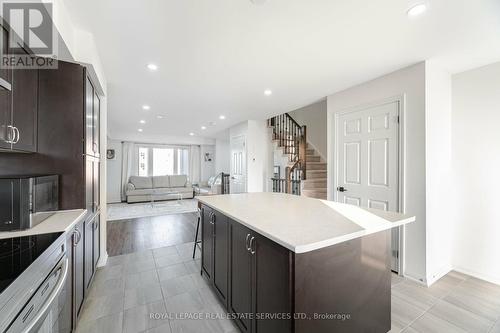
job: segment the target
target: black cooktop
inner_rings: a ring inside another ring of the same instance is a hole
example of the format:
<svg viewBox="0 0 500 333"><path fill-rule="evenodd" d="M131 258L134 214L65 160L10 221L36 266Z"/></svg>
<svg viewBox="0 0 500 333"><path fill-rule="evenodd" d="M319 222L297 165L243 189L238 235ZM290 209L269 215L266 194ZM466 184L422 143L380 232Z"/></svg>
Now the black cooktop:
<svg viewBox="0 0 500 333"><path fill-rule="evenodd" d="M29 266L55 241L62 235L62 231L58 233L53 233L20 237L0 239L0 294Z"/></svg>

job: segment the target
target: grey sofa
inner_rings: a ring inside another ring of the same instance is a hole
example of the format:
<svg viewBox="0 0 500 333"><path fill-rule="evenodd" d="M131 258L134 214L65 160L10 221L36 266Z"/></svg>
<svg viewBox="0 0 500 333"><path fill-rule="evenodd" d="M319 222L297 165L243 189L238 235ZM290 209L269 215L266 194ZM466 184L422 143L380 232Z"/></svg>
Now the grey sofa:
<svg viewBox="0 0 500 333"><path fill-rule="evenodd" d="M186 175L170 175L168 176L159 176L147 177L131 176L127 185L126 194L128 203L151 201L153 193L155 201L164 200L178 199L179 195L168 192L182 193L182 199L193 198L193 189L191 184L189 183Z"/></svg>

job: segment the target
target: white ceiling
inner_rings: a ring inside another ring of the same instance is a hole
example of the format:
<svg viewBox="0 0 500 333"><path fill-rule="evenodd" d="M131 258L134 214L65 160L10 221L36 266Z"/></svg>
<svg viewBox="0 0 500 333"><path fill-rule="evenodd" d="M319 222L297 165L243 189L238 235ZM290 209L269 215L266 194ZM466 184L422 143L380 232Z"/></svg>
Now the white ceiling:
<svg viewBox="0 0 500 333"><path fill-rule="evenodd" d="M136 1L110 0L65 0L77 26L94 34L108 83L108 128L111 138L157 140L163 137L182 137L193 131L199 136L213 137L221 130L246 119L261 119L307 105L335 92L425 59L438 58L454 73L500 60L500 0L430 0L428 12L418 18L410 19L405 15L410 2L403 0L267 0L264 4L256 5L249 0L158 0ZM146 66L150 61L160 66L157 72L147 71ZM263 93L265 89L272 89L273 95L267 98ZM152 106L150 111L141 110L143 103ZM217 118L221 113L228 117L223 122ZM157 120L156 114L165 114L165 119ZM216 121L216 126L207 126L210 121ZM209 127L204 132L200 128L202 124ZM148 122L144 125L139 124L140 118ZM139 127L144 129L143 133L136 132Z"/></svg>

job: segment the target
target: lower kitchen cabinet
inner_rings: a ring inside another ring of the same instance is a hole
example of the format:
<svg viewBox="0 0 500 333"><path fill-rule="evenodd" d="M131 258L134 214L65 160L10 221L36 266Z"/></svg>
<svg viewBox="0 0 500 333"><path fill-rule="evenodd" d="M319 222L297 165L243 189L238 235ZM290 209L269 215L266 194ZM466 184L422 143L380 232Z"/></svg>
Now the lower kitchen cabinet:
<svg viewBox="0 0 500 333"><path fill-rule="evenodd" d="M94 216L90 215L88 218L77 223L75 227L67 233L67 255L70 266L68 278L71 282L72 315L73 327L75 328L82 309L83 304L86 297L91 286L96 269L100 253L100 214Z"/></svg>
<svg viewBox="0 0 500 333"><path fill-rule="evenodd" d="M234 316L236 323L242 332L292 332L292 321L290 317L292 313L291 269L292 254L289 250L234 221L217 211L207 206L202 206L202 263L203 271L221 301ZM283 314L282 318L274 320L263 318L258 314Z"/></svg>

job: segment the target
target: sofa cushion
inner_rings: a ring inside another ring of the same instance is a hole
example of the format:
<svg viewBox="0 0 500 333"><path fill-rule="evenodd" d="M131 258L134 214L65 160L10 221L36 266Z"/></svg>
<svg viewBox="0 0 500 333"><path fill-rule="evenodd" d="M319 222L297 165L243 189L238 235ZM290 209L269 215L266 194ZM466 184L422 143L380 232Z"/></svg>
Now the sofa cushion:
<svg viewBox="0 0 500 333"><path fill-rule="evenodd" d="M151 177L147 177L131 176L129 182L133 184L134 185L136 189L151 189L152 187L152 181Z"/></svg>
<svg viewBox="0 0 500 333"><path fill-rule="evenodd" d="M127 196L137 196L150 195L154 193L154 189L137 189L133 190L127 190L126 192Z"/></svg>
<svg viewBox="0 0 500 333"><path fill-rule="evenodd" d="M170 178L170 187L185 187L187 183L187 176L185 175L171 175Z"/></svg>
<svg viewBox="0 0 500 333"><path fill-rule="evenodd" d="M169 176L153 176L152 179L153 188L166 188L170 187Z"/></svg>

